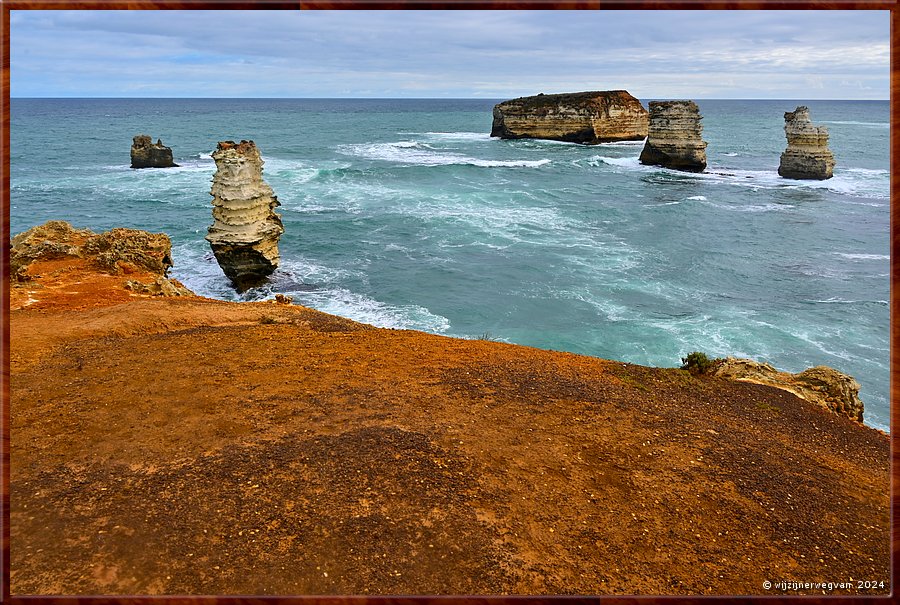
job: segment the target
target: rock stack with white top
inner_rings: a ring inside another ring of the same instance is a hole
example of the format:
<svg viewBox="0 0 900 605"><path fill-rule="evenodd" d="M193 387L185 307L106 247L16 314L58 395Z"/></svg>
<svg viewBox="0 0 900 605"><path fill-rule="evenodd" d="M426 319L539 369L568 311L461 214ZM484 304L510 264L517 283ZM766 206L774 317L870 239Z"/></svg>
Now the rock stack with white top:
<svg viewBox="0 0 900 605"><path fill-rule="evenodd" d="M262 180L263 161L254 141L242 141L238 143L231 141L219 142L216 151L212 153L217 169L212 182L213 212L214 223L210 226L206 237L220 266L240 293L261 284L277 268L280 259L277 243L284 230L280 216L273 211L279 203L270 186Z"/></svg>

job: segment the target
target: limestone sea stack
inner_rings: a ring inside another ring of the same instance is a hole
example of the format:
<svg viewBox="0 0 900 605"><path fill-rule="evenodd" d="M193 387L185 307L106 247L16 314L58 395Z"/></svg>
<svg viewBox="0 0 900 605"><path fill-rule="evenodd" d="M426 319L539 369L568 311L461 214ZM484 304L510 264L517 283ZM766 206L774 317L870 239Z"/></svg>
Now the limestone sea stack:
<svg viewBox="0 0 900 605"><path fill-rule="evenodd" d="M254 142L242 140L239 144L232 141L219 142L216 150L212 155L217 167L212 183L213 211L214 223L210 226L206 237L219 264L236 289L242 292L263 282L277 267L280 259L277 243L284 230L280 216L273 211L279 203L270 186L262 180L263 160Z"/></svg>
<svg viewBox="0 0 900 605"><path fill-rule="evenodd" d="M828 132L826 127L812 125L809 115L809 109L805 106L798 106L795 111L784 113L785 123L784 127L788 144L786 151L781 156L778 172L780 176L793 179L822 180L832 178L835 161L832 153L828 148Z"/></svg>
<svg viewBox="0 0 900 605"><path fill-rule="evenodd" d="M655 101L649 103L650 111L649 135L638 160L643 164L656 165L674 169L692 172L702 172L706 167L706 142L701 139L702 127L700 121L702 117L695 102L687 100Z"/></svg>
<svg viewBox="0 0 900 605"><path fill-rule="evenodd" d="M641 140L647 136L648 126L648 115L640 101L624 90L551 94L542 94L505 101L494 106L491 136L507 139L536 138L588 144L620 141Z"/></svg>
<svg viewBox="0 0 900 605"><path fill-rule="evenodd" d="M173 160L173 156L171 148L164 146L159 138L154 145L150 136L142 134L133 137L133 144L131 148L131 168L158 168L177 167Z"/></svg>

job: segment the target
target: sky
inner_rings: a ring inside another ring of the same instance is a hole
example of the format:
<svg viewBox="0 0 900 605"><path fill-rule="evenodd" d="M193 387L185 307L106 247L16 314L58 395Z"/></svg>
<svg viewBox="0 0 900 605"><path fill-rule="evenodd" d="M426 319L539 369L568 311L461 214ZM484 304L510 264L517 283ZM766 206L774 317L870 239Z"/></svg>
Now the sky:
<svg viewBox="0 0 900 605"><path fill-rule="evenodd" d="M889 99L890 11L227 11L16 11L10 15L11 97L220 97L507 98L540 93L625 89L638 98L849 99Z"/></svg>

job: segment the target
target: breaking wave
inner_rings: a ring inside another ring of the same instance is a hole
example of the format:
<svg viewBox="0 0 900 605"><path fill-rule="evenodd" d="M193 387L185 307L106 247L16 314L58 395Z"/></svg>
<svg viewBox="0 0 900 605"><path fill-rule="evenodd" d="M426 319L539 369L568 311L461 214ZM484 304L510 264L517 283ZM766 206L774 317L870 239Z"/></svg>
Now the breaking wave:
<svg viewBox="0 0 900 605"><path fill-rule="evenodd" d="M344 154L369 159L387 161L407 165L437 166L454 165L469 165L481 167L540 167L551 163L551 159L527 160L502 160L477 158L451 152L443 151L423 143L415 141L398 141L400 142L358 144L338 146L338 151Z"/></svg>

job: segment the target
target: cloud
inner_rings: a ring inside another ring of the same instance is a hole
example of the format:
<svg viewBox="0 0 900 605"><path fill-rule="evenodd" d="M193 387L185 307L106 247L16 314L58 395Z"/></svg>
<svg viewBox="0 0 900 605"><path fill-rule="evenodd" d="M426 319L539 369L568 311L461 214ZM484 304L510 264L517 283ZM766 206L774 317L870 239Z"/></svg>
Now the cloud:
<svg viewBox="0 0 900 605"><path fill-rule="evenodd" d="M863 94L887 99L889 87L889 11L12 11L10 52L12 96L475 96L502 97L548 91L627 87L639 97L693 96L686 84L726 97L858 98ZM798 82L816 82L818 87L806 91ZM732 89L721 86L725 80L736 83Z"/></svg>

